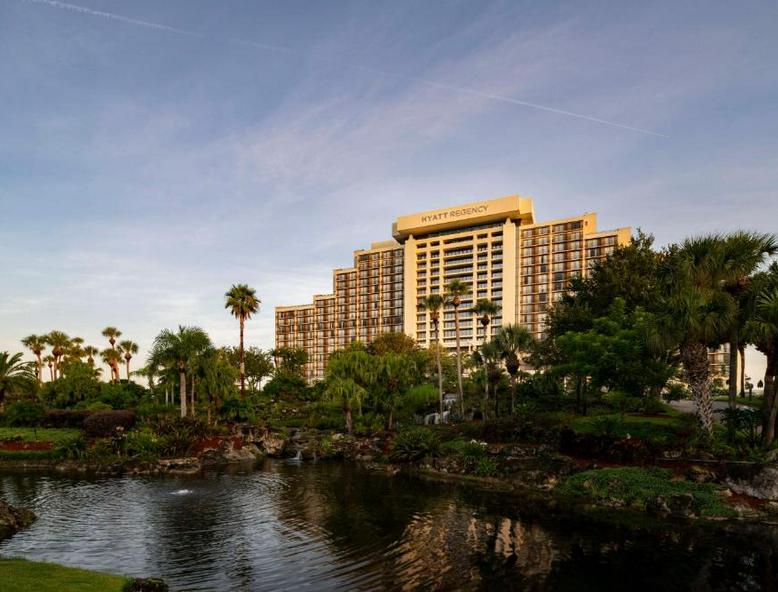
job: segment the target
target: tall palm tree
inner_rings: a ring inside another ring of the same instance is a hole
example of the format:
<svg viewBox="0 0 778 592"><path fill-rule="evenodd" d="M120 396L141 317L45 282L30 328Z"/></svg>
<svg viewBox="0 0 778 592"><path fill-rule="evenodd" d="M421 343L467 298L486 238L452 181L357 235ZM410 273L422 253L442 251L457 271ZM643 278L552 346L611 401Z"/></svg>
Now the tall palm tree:
<svg viewBox="0 0 778 592"><path fill-rule="evenodd" d="M680 245L671 247L660 268L664 296L659 321L663 334L678 344L679 355L697 410L697 414L702 428L709 434L713 431L713 415L711 397L711 375L707 348L718 346L728 338L737 312L737 307L732 296L723 289L726 282L731 279L726 259L722 255L727 238L718 234L687 239Z"/></svg>
<svg viewBox="0 0 778 592"><path fill-rule="evenodd" d="M511 415L514 413L517 384L517 380L522 361L522 356L530 350L534 341L532 334L525 327L518 325L505 325L500 330L495 338L496 343L511 379L511 402L510 411Z"/></svg>
<svg viewBox="0 0 778 592"><path fill-rule="evenodd" d="M84 339L80 337L76 336L76 337L71 338L69 346L66 353L66 357L68 362L77 361L81 361L81 360L85 354L83 349Z"/></svg>
<svg viewBox="0 0 778 592"><path fill-rule="evenodd" d="M0 407L2 407L6 397L11 394L17 394L30 392L34 390L37 383L37 379L34 362L23 362L21 353L12 354L8 352L0 352Z"/></svg>
<svg viewBox="0 0 778 592"><path fill-rule="evenodd" d="M60 362L70 346L70 338L64 333L58 330L54 330L45 336L46 342L52 347L51 352L54 357L54 378L56 379L62 376L62 370L60 367Z"/></svg>
<svg viewBox="0 0 778 592"><path fill-rule="evenodd" d="M139 349L137 343L130 340L124 340L119 343L119 351L123 356L125 362L127 378L128 382L130 379L130 362L133 357L133 355L138 353Z"/></svg>
<svg viewBox="0 0 778 592"><path fill-rule="evenodd" d="M45 336L39 336L34 334L26 337L21 341L23 345L31 351L35 355L37 362L37 375L39 384L43 382L43 366L42 355L46 346L46 341Z"/></svg>
<svg viewBox="0 0 778 592"><path fill-rule="evenodd" d="M491 386L495 399L495 417L499 415L499 404L496 387L502 373L500 362L502 360L500 348L495 340L491 340L482 344L473 354L473 360L475 364L481 366L484 371L484 380L485 384L484 395L484 414L488 413L489 401L489 390Z"/></svg>
<svg viewBox="0 0 778 592"><path fill-rule="evenodd" d="M111 369L111 382L119 382L119 365L121 362L121 355L120 351L114 348L107 348L101 351L101 355L103 362Z"/></svg>
<svg viewBox="0 0 778 592"><path fill-rule="evenodd" d="M178 331L164 330L155 338L153 345L149 364L162 367L178 370L181 417L185 417L187 413L187 371L189 366L194 363L197 356L201 355L212 347L210 339L206 333L201 328L192 326L179 326Z"/></svg>
<svg viewBox="0 0 778 592"><path fill-rule="evenodd" d="M108 339L112 349L115 349L115 345L118 339L122 334L116 327L109 326L109 327L104 328L101 334Z"/></svg>
<svg viewBox="0 0 778 592"><path fill-rule="evenodd" d="M446 287L446 302L452 306L454 310L456 345L457 376L458 380L458 394L460 402L460 411L463 418L464 416L464 399L461 352L461 337L459 309L463 296L470 294L470 286L459 280L452 280Z"/></svg>
<svg viewBox="0 0 778 592"><path fill-rule="evenodd" d="M47 355L43 358L42 363L46 364L49 369L50 382L55 380L54 373L54 365L55 359L53 355Z"/></svg>
<svg viewBox="0 0 778 592"><path fill-rule="evenodd" d="M738 390L738 356L744 351L743 330L748 318L746 307L741 304L743 299L747 296L750 277L766 259L778 253L778 244L775 235L740 231L727 235L724 239L719 255L721 259L719 264L725 272L724 288L732 297L738 311L734 316L729 335L729 379L728 390L730 407L735 407ZM741 376L744 376L744 360Z"/></svg>
<svg viewBox="0 0 778 592"><path fill-rule="evenodd" d="M256 290L245 284L233 284L229 291L225 295L225 308L229 309L232 315L239 320L240 333L239 342L240 368L240 395L243 399L245 395L245 368L244 345L244 329L245 321L258 311L261 302L257 296Z"/></svg>
<svg viewBox="0 0 778 592"><path fill-rule="evenodd" d="M470 311L478 317L483 328L483 346L487 343L489 335L488 329L492 318L500 312L501 308L498 304L488 299L483 298L478 300ZM484 390L485 388L484 397L488 400L489 381L485 379ZM488 370L484 365L484 372L486 376ZM484 361L483 357L479 357L480 360Z"/></svg>
<svg viewBox="0 0 778 592"><path fill-rule="evenodd" d="M440 312L444 305L445 301L441 295L437 294L431 294L422 299L420 304L421 308L429 313L434 331L434 341L436 345L436 360L438 380L439 398L439 410L441 417L444 412L444 394L441 355L441 348L439 336L439 332Z"/></svg>
<svg viewBox="0 0 778 592"><path fill-rule="evenodd" d="M90 366L94 366L94 360L95 356L99 354L99 349L90 345L86 345L88 346L84 346L83 351L84 355L87 356L87 362Z"/></svg>

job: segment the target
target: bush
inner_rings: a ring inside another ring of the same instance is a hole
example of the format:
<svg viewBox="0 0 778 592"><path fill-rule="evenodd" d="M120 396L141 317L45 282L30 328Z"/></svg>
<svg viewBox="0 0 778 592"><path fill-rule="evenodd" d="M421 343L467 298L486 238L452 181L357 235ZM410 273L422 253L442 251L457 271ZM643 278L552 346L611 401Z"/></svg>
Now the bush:
<svg viewBox="0 0 778 592"><path fill-rule="evenodd" d="M473 473L478 476L485 477L492 476L497 473L497 460L491 457L484 457L478 459L475 463L473 469Z"/></svg>
<svg viewBox="0 0 778 592"><path fill-rule="evenodd" d="M158 422L155 430L160 437L160 452L167 456L179 456L187 453L193 442L220 433L218 428L209 426L206 422L197 418L183 418L177 417L173 419L164 419Z"/></svg>
<svg viewBox="0 0 778 592"><path fill-rule="evenodd" d="M438 453L440 445L438 437L435 433L428 429L420 427L412 427L404 430L398 433L392 445L392 451L390 458L394 460L410 462L417 461L429 456L434 456Z"/></svg>
<svg viewBox="0 0 778 592"><path fill-rule="evenodd" d="M36 401L26 400L20 400L8 405L4 415L4 420L7 425L13 427L23 426L36 427L42 424L45 417L45 407L40 403Z"/></svg>
<svg viewBox="0 0 778 592"><path fill-rule="evenodd" d="M234 422L240 422L251 421L254 417L254 412L248 400L236 398L228 398L224 400L219 410L219 416L223 419Z"/></svg>
<svg viewBox="0 0 778 592"><path fill-rule="evenodd" d="M108 405L113 409L121 410L135 407L147 390L134 382L124 381L117 383L102 383L100 386L99 400Z"/></svg>
<svg viewBox="0 0 778 592"><path fill-rule="evenodd" d="M87 449L87 443L83 436L75 439L63 442L55 448L55 452L59 457L74 460L79 460L85 457Z"/></svg>
<svg viewBox="0 0 778 592"><path fill-rule="evenodd" d="M157 456L162 449L162 442L161 438L151 430L147 428L132 430L126 434L124 445L127 455L137 457L151 458Z"/></svg>
<svg viewBox="0 0 778 592"><path fill-rule="evenodd" d="M82 429L85 419L93 413L85 410L51 409L46 411L45 415L42 421L42 427L61 428L71 428Z"/></svg>
<svg viewBox="0 0 778 592"><path fill-rule="evenodd" d="M117 410L113 411L104 411L92 413L84 421L83 425L85 433L88 437L109 437L115 434L117 428L120 427L126 430L132 428L135 422L135 414L127 410Z"/></svg>
<svg viewBox="0 0 778 592"><path fill-rule="evenodd" d="M110 411L114 408L110 405L101 401L92 401L90 402L85 402L79 403L76 407L76 409L81 409L93 412L102 411Z"/></svg>

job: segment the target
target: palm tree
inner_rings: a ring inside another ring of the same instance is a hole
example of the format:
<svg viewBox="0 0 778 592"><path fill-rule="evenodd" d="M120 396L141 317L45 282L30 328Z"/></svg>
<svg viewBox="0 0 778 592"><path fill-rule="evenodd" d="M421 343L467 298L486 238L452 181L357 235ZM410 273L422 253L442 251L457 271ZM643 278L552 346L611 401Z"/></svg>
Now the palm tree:
<svg viewBox="0 0 778 592"><path fill-rule="evenodd" d="M450 304L454 310L456 346L456 352L458 387L458 394L460 402L460 411L463 418L464 416L464 400L461 351L461 338L459 308L463 296L470 294L470 289L468 285L459 280L452 280L446 287L446 292L447 304Z"/></svg>
<svg viewBox="0 0 778 592"><path fill-rule="evenodd" d="M387 424L387 429L392 431L394 414L401 397L412 385L418 373L418 368L412 357L408 354L390 352L378 357L376 372L379 384L386 389L386 404L389 409Z"/></svg>
<svg viewBox="0 0 778 592"><path fill-rule="evenodd" d="M137 343L130 340L124 340L119 343L119 352L122 354L125 361L126 371L128 382L130 379L130 362L133 356L133 354L137 354L139 350Z"/></svg>
<svg viewBox="0 0 778 592"><path fill-rule="evenodd" d="M111 382L119 382L119 365L121 361L121 355L120 351L114 348L106 348L101 353L102 360L111 369Z"/></svg>
<svg viewBox="0 0 778 592"><path fill-rule="evenodd" d="M517 379L522 361L522 355L530 350L534 341L532 334L525 327L518 325L505 325L500 330L495 338L496 343L511 379L511 403L510 410L511 416L514 412L515 406Z"/></svg>
<svg viewBox="0 0 778 592"><path fill-rule="evenodd" d="M492 340L482 344L473 354L473 360L475 364L481 366L484 371L484 380L485 384L484 395L484 413L487 413L489 401L489 390L491 386L495 399L495 417L499 415L499 404L496 387L502 373L500 364L502 353L496 341Z"/></svg>
<svg viewBox="0 0 778 592"><path fill-rule="evenodd" d="M438 378L439 398L439 411L442 417L444 410L444 396L443 381L439 333L440 312L444 305L445 301L441 295L437 294L431 294L423 298L420 304L421 308L429 313L434 331L434 340L436 344L436 361Z"/></svg>
<svg viewBox="0 0 778 592"><path fill-rule="evenodd" d="M83 347L84 339L78 336L71 338L69 346L66 355L68 362L77 361L81 361L81 358L85 355Z"/></svg>
<svg viewBox="0 0 778 592"><path fill-rule="evenodd" d="M499 305L487 299L483 298L478 300L471 310L474 314L480 318L480 322L483 328L483 346L488 340L489 335L488 330L489 325L493 317L497 315L501 309ZM484 393L485 399L488 399L489 380L485 380L484 389ZM487 370L484 366L484 373L487 374Z"/></svg>
<svg viewBox="0 0 778 592"><path fill-rule="evenodd" d="M196 358L212 347L210 339L206 333L199 327L179 326L178 331L164 330L155 338L150 358L150 365L163 367L177 370L179 377L179 389L181 417L185 417L187 413L187 371L189 366L194 363Z"/></svg>
<svg viewBox="0 0 778 592"><path fill-rule="evenodd" d="M39 384L43 382L43 366L42 355L46 345L46 341L45 336L40 336L33 334L22 339L21 343L34 354L37 360L37 375Z"/></svg>
<svg viewBox="0 0 778 592"><path fill-rule="evenodd" d="M112 349L115 349L115 344L118 339L122 334L117 328L111 326L104 328L101 334L105 337L107 337Z"/></svg>
<svg viewBox="0 0 778 592"><path fill-rule="evenodd" d="M754 317L747 326L746 330L748 335L759 351L766 356L767 364L765 372L762 408L763 408L763 422L762 439L765 447L771 446L775 437L776 419L778 412L778 401L776 395L775 375L778 370L778 286L771 289L765 289L759 294Z"/></svg>
<svg viewBox="0 0 778 592"><path fill-rule="evenodd" d="M244 327L245 321L258 311L261 302L257 296L255 289L251 288L245 284L233 284L231 288L225 295L225 308L230 309L231 314L239 320L240 332L239 350L240 358L240 395L243 399L245 395L245 369L244 346Z"/></svg>
<svg viewBox="0 0 778 592"><path fill-rule="evenodd" d="M750 277L767 258L778 253L778 244L774 235L741 231L725 236L719 253L720 261L716 263L725 271L724 288L732 297L737 309L729 334L729 386L728 390L730 407L735 407L738 390L738 357L745 349L742 335L743 329L749 317L747 307L742 305L742 300L747 296ZM743 358L743 368L742 377L745 371Z"/></svg>
<svg viewBox="0 0 778 592"><path fill-rule="evenodd" d="M46 341L52 348L51 352L54 357L54 379L61 377L62 371L60 367L60 363L61 359L65 354L70 346L70 339L66 334L55 329L45 336Z"/></svg>
<svg viewBox="0 0 778 592"><path fill-rule="evenodd" d="M11 394L26 393L34 390L37 380L34 362L23 362L21 353L10 354L10 352L0 352L0 407L2 407L6 397Z"/></svg>
<svg viewBox="0 0 778 592"><path fill-rule="evenodd" d="M88 345L83 347L83 352L87 357L87 361L90 366L94 366L94 357L100 353L98 348Z"/></svg>
<svg viewBox="0 0 778 592"><path fill-rule="evenodd" d="M730 335L737 309L734 299L723 288L726 282L732 278L727 261L721 256L727 239L719 234L687 239L679 246L671 247L660 269L660 273L665 295L659 320L663 335L673 340L678 346L679 356L684 368L686 379L695 402L701 427L709 434L713 431L713 416L711 398L711 376L708 358L708 348L717 346Z"/></svg>
<svg viewBox="0 0 778 592"><path fill-rule="evenodd" d="M53 355L48 355L42 358L43 363L45 363L49 369L50 375L50 381L55 381L54 374L54 365L55 359Z"/></svg>

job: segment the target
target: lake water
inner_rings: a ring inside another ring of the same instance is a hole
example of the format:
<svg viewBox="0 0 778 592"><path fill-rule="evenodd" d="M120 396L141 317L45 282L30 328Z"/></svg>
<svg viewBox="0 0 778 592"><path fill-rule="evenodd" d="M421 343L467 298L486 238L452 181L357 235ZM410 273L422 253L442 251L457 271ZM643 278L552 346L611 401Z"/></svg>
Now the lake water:
<svg viewBox="0 0 778 592"><path fill-rule="evenodd" d="M0 543L0 554L138 576L162 576L174 590L531 590L535 591L636 590L778 590L778 527L710 527L674 523L616 524L581 516L549 511L543 504L458 484L449 484L401 476L391 477L363 472L343 464L266 462L256 471L215 472L195 477L134 477L89 479L40 474L0 474L0 498L35 509L40 519L31 527Z"/></svg>

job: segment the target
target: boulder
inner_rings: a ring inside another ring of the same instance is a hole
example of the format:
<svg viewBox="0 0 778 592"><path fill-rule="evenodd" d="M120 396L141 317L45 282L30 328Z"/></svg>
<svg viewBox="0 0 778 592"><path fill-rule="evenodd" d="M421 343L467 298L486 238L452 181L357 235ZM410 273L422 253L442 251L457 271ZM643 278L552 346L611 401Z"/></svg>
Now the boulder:
<svg viewBox="0 0 778 592"><path fill-rule="evenodd" d="M28 526L38 518L31 510L24 508L17 508L0 500L0 535L5 534L9 535L13 534L19 530Z"/></svg>
<svg viewBox="0 0 778 592"><path fill-rule="evenodd" d="M268 431L264 431L258 435L256 442L261 450L263 450L267 455L272 457L283 456L288 441L280 434Z"/></svg>
<svg viewBox="0 0 778 592"><path fill-rule="evenodd" d="M778 501L778 467L768 466L763 468L752 477L736 479L732 478L727 479L726 484L735 493L761 499L772 501Z"/></svg>
<svg viewBox="0 0 778 592"><path fill-rule="evenodd" d="M217 465L239 463L254 462L257 458L258 451L254 445L244 446L236 446L230 438L222 441L217 449L209 449L203 452L200 458L202 465L206 466L211 465Z"/></svg>
<svg viewBox="0 0 778 592"><path fill-rule="evenodd" d="M691 465L684 475L689 480L698 483L706 483L718 481L718 476L716 472L708 468L697 465Z"/></svg>
<svg viewBox="0 0 778 592"><path fill-rule="evenodd" d="M199 459L192 457L186 457L188 458L167 459L161 460L157 463L161 470L161 471L176 474L194 474L200 471L201 466Z"/></svg>
<svg viewBox="0 0 778 592"><path fill-rule="evenodd" d="M692 518L696 516L695 503L694 496L689 493L681 493L665 496L657 496L646 501L646 511L653 515L667 515L680 518Z"/></svg>

